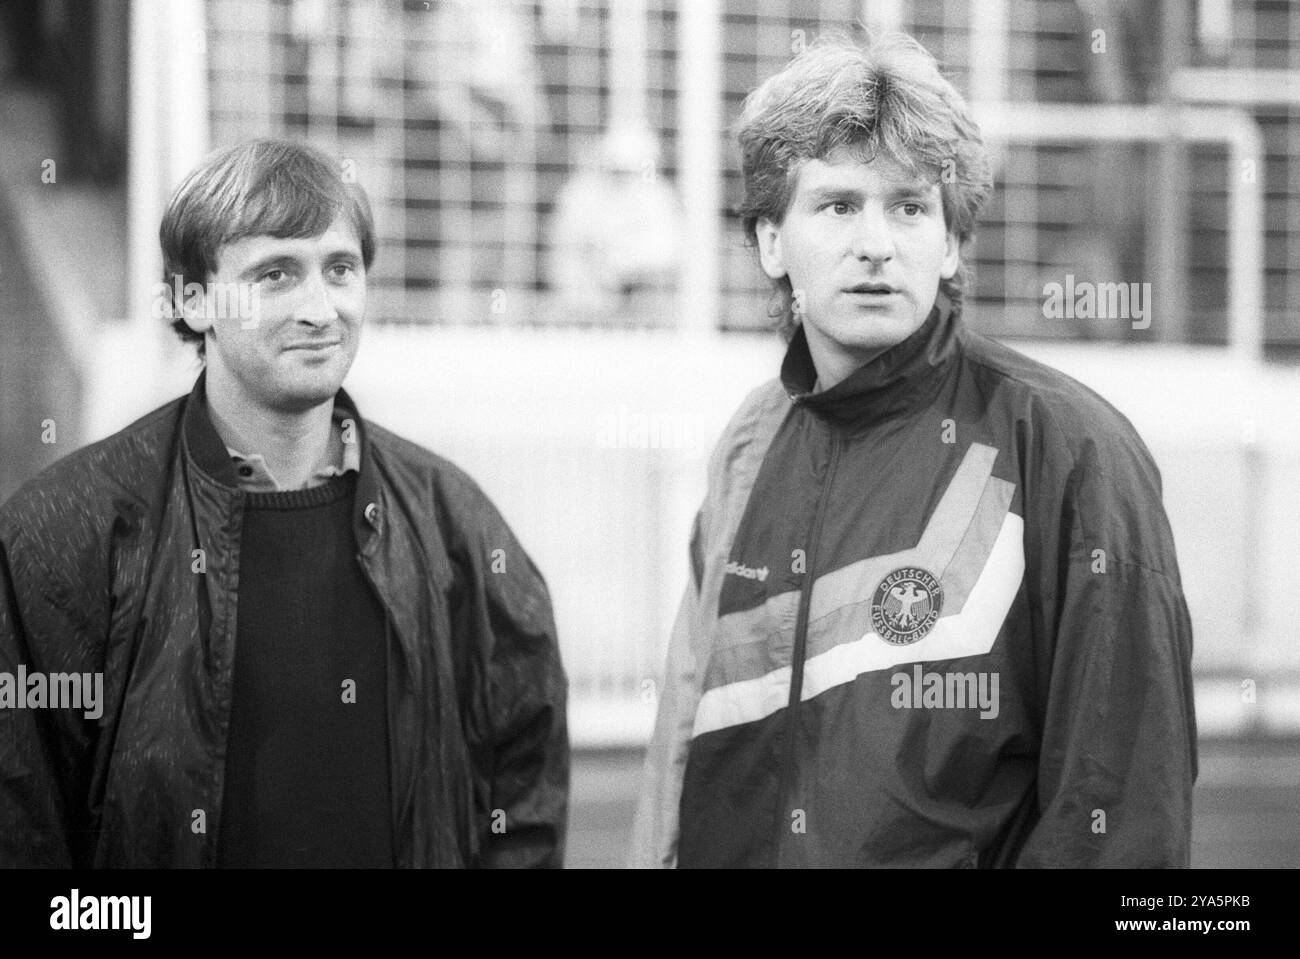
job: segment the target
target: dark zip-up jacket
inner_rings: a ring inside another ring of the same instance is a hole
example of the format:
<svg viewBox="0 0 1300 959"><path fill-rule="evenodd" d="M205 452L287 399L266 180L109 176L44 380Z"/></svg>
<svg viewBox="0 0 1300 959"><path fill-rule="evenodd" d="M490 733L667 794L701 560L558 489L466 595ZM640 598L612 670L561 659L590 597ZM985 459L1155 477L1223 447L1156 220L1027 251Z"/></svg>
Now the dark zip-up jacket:
<svg viewBox="0 0 1300 959"><path fill-rule="evenodd" d="M637 817L633 862L645 866L1188 866L1196 748L1191 674L1192 637L1157 468L1127 419L1082 384L967 329L943 298L920 329L829 390L813 393L815 373L802 328L790 343L780 377L751 394L726 430L711 460L708 491L692 537L692 575L670 641L667 674Z"/></svg>
<svg viewBox="0 0 1300 959"><path fill-rule="evenodd" d="M206 867L215 865L232 697L243 495L231 461L207 413L202 375L192 391L106 439L66 457L20 489L0 510L0 673L103 674L102 717L88 720L80 709L0 708L0 866ZM567 691L545 582L495 508L470 478L451 463L361 418L342 390L335 403L351 413L362 448L354 515L356 559L385 611L395 862L400 867L559 866L563 856L568 786Z"/></svg>

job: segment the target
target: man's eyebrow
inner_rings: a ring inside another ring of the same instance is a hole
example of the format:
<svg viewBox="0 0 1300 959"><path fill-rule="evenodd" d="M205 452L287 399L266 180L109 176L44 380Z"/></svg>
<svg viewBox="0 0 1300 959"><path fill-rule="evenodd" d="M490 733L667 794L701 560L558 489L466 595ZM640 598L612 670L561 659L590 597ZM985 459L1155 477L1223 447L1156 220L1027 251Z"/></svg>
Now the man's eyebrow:
<svg viewBox="0 0 1300 959"><path fill-rule="evenodd" d="M345 247L339 247L325 254L324 259L331 262L343 261L347 261L353 264L359 264L362 260L361 254L353 248Z"/></svg>
<svg viewBox="0 0 1300 959"><path fill-rule="evenodd" d="M279 253L266 256L256 261L240 273L240 278L246 280L271 269L301 266L300 258L292 254ZM362 260L360 254L351 248L341 247L330 251L323 256L324 261L331 263L346 262L352 265L359 265Z"/></svg>
<svg viewBox="0 0 1300 959"><path fill-rule="evenodd" d="M933 189L937 184L933 182L920 180L892 183L885 195L891 198L908 197L928 197Z"/></svg>
<svg viewBox="0 0 1300 959"><path fill-rule="evenodd" d="M864 192L859 188L845 185L841 186L830 184L811 189L807 194L807 198L813 202L823 202L844 199L860 199Z"/></svg>
<svg viewBox="0 0 1300 959"><path fill-rule="evenodd" d="M858 187L843 185L827 184L810 189L806 195L810 203L820 203L841 200L850 200L859 201L864 195L864 191ZM907 197L928 198L935 183L921 180L902 182L891 182L883 193L886 199L896 199Z"/></svg>
<svg viewBox="0 0 1300 959"><path fill-rule="evenodd" d="M283 268L298 265L298 258L288 254L271 254L256 261L241 272L240 279L247 279L274 268Z"/></svg>

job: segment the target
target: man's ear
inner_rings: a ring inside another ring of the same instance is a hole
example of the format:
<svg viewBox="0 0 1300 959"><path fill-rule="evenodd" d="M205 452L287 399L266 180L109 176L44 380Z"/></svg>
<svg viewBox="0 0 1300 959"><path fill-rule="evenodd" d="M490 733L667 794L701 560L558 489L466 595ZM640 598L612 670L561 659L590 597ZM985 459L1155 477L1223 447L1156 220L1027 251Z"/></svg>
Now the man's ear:
<svg viewBox="0 0 1300 959"><path fill-rule="evenodd" d="M941 271L941 278L945 280L951 280L956 273L960 263L960 242L954 232L948 231L946 235L946 246Z"/></svg>
<svg viewBox="0 0 1300 959"><path fill-rule="evenodd" d="M213 319L207 315L205 296L206 292L204 285L197 283L188 283L184 286L182 303L180 305L180 315L188 327L195 333L204 334L213 326Z"/></svg>
<svg viewBox="0 0 1300 959"><path fill-rule="evenodd" d="M780 226L765 218L760 218L755 226L755 235L759 253L760 263L766 275L773 280L777 280L787 275L788 271L784 265L780 235Z"/></svg>

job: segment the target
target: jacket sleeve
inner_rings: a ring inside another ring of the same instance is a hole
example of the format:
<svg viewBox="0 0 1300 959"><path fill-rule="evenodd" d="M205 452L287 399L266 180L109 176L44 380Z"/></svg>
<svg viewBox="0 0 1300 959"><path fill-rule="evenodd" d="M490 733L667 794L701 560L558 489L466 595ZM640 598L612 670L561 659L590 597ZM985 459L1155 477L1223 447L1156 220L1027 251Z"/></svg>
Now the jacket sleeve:
<svg viewBox="0 0 1300 959"><path fill-rule="evenodd" d="M1047 698L1041 709L1042 727L1037 794L1038 818L1021 847L1018 867L1188 867L1193 785L1197 770L1195 721L1191 672L1192 636L1168 523L1161 505L1158 473L1142 448L1141 455L1112 456L1091 448L1070 477L1063 512L1039 518L1045 542L1055 555L1040 563L1041 630L1049 639Z"/></svg>
<svg viewBox="0 0 1300 959"><path fill-rule="evenodd" d="M659 690L656 722L645 760L634 821L629 865L635 868L676 868L680 830L680 804L695 720L710 652L710 625L715 612L727 542L732 535L772 436L789 409L790 399L778 380L772 380L751 391L734 414L712 450L707 469L707 492L694 520L690 538L690 574L669 638L666 664Z"/></svg>
<svg viewBox="0 0 1300 959"><path fill-rule="evenodd" d="M665 673L659 686L660 694L654 731L644 764L634 821L630 865L634 868L671 868L675 867L679 825L679 807L693 724L701 694L699 667L695 650L701 603L700 590L701 566L699 559L701 514L697 514L691 541L693 574L687 584L670 636Z"/></svg>
<svg viewBox="0 0 1300 959"><path fill-rule="evenodd" d="M468 544L462 571L462 606L457 627L472 634L477 656L467 733L474 758L479 795L474 816L479 854L476 866L490 868L562 867L566 834L570 758L566 712L567 688L548 589L540 573L494 506L483 497L477 507L479 523Z"/></svg>
<svg viewBox="0 0 1300 959"><path fill-rule="evenodd" d="M90 830L85 805L94 739L90 726L76 710L16 707L14 697L25 697L26 690L18 688L19 666L29 674L91 669L88 663L75 662L78 646L72 613L47 597L47 591L59 592L20 529L0 515L0 681L9 687L0 692L0 867L88 867Z"/></svg>

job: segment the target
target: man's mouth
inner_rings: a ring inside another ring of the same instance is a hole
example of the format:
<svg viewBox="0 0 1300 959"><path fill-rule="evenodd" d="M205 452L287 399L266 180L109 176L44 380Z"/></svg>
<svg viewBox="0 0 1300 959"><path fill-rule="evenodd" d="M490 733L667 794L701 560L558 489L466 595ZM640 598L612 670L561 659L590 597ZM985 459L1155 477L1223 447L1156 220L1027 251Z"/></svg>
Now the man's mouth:
<svg viewBox="0 0 1300 959"><path fill-rule="evenodd" d="M896 293L897 289L890 284L874 282L868 282L855 285L844 291L850 293L884 295Z"/></svg>
<svg viewBox="0 0 1300 959"><path fill-rule="evenodd" d="M284 347L285 351L294 350L321 351L336 346L340 345L341 341L337 340L331 340L329 341L312 341L290 344Z"/></svg>

